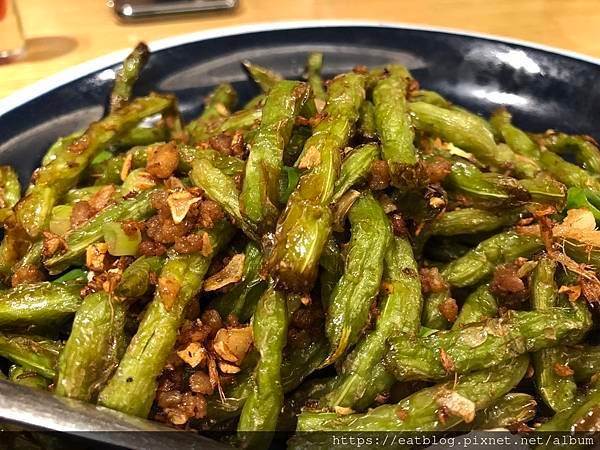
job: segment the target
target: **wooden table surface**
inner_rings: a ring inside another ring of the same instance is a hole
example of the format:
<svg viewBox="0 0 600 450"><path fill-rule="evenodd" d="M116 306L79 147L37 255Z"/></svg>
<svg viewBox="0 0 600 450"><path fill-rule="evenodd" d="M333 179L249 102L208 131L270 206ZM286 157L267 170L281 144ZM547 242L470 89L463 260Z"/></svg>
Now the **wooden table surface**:
<svg viewBox="0 0 600 450"><path fill-rule="evenodd" d="M189 16L185 18L133 24L121 24L106 5L104 0L17 0L28 47L27 56L19 61L0 66L0 98L33 82L71 66L116 50L132 46L140 40L152 40L185 33L219 27L261 22L316 19L355 19L432 25L487 33L526 40L600 57L600 2L596 0L407 0L240 0L240 5L233 12Z"/></svg>

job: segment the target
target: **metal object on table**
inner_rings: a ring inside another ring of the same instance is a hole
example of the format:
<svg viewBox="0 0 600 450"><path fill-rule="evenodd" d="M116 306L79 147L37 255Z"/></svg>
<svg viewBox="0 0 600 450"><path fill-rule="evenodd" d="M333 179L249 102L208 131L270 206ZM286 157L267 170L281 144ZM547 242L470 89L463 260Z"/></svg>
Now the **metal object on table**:
<svg viewBox="0 0 600 450"><path fill-rule="evenodd" d="M0 0L0 62L13 59L23 54L25 49L25 40L23 36L21 24L15 0Z"/></svg>
<svg viewBox="0 0 600 450"><path fill-rule="evenodd" d="M71 435L111 446L136 450L172 450L183 449L222 450L231 448L193 432L178 431L148 420L130 416L116 411L75 400L60 397L24 386L0 380L0 421L22 426L26 429L37 429L63 432Z"/></svg>
<svg viewBox="0 0 600 450"><path fill-rule="evenodd" d="M239 0L109 0L107 3L109 7L112 7L119 18L126 21L134 19L152 19L167 15L174 15L198 12L205 12L221 10L228 10L236 7Z"/></svg>

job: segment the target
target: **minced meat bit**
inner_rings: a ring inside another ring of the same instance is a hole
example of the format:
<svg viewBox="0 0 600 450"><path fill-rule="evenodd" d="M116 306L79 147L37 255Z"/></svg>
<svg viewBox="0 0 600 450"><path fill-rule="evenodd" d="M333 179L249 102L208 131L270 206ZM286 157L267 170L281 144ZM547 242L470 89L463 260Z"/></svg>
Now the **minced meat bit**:
<svg viewBox="0 0 600 450"><path fill-rule="evenodd" d="M241 132L238 131L234 132L225 132L213 137L209 139L209 144L211 148L227 156L243 157L245 153L245 148L243 136Z"/></svg>
<svg viewBox="0 0 600 450"><path fill-rule="evenodd" d="M100 211L113 202L113 197L116 191L115 185L110 184L104 186L97 192L88 200L90 207L94 209L96 213Z"/></svg>
<svg viewBox="0 0 600 450"><path fill-rule="evenodd" d="M56 234L47 231L43 231L43 247L42 254L44 258L49 258L56 254L58 251L67 250L67 245L64 239L60 236Z"/></svg>
<svg viewBox="0 0 600 450"><path fill-rule="evenodd" d="M525 283L517 274L519 267L514 264L505 264L498 266L495 270L494 275L490 287L490 292L500 300L503 306L513 308L518 306L528 297L528 290Z"/></svg>
<svg viewBox="0 0 600 450"><path fill-rule="evenodd" d="M419 274L421 282L421 287L423 294L427 295L433 293L438 293L442 292L448 288L448 285L439 272L438 267L423 267L419 269Z"/></svg>
<svg viewBox="0 0 600 450"><path fill-rule="evenodd" d="M25 283L33 283L45 280L45 274L41 271L36 266L32 265L26 265L21 267L15 271L11 278L11 283L12 287Z"/></svg>
<svg viewBox="0 0 600 450"><path fill-rule="evenodd" d="M164 255L167 251L167 247L160 243L148 240L140 243L138 250L138 254L144 256L160 256Z"/></svg>
<svg viewBox="0 0 600 450"><path fill-rule="evenodd" d="M444 180L444 178L450 174L452 166L451 162L444 158L440 157L436 157L424 164L424 166L428 177L429 183L439 183Z"/></svg>
<svg viewBox="0 0 600 450"><path fill-rule="evenodd" d="M389 167L387 162L382 160L376 160L373 164L371 168L369 183L368 184L370 189L375 190L381 190L385 189L390 186L391 179L390 174Z"/></svg>
<svg viewBox="0 0 600 450"><path fill-rule="evenodd" d="M456 321L458 313L458 306L456 302L453 298L446 298L438 307L440 312L448 322L453 323Z"/></svg>
<svg viewBox="0 0 600 450"><path fill-rule="evenodd" d="M89 202L85 201L79 201L74 203L71 213L70 222L72 229L76 229L80 227L84 224L91 218L96 215L97 211L91 206Z"/></svg>
<svg viewBox="0 0 600 450"><path fill-rule="evenodd" d="M179 161L179 157L177 147L172 142L155 146L152 146L147 149L147 161L146 170L152 175L161 179L166 179L170 177L177 168Z"/></svg>
<svg viewBox="0 0 600 450"><path fill-rule="evenodd" d="M406 223L403 218L401 214L394 213L389 216L392 227L392 230L395 236L403 237L408 235L408 229Z"/></svg>

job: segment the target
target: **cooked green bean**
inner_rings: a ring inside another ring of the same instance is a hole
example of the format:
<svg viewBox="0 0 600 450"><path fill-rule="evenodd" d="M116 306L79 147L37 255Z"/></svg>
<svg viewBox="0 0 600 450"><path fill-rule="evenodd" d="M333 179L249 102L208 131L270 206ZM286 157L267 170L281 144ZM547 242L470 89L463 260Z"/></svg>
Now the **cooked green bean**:
<svg viewBox="0 0 600 450"><path fill-rule="evenodd" d="M373 163L379 156L379 147L374 144L368 144L358 147L348 154L342 163L340 173L335 185L335 191L331 201L336 202L342 197L347 190L360 181L365 179L370 172L371 167Z"/></svg>
<svg viewBox="0 0 600 450"><path fill-rule="evenodd" d="M386 294L381 302L380 313L374 330L362 339L342 364L341 374L337 377L334 388L327 396L327 405L332 408L338 406L354 408L357 402L372 403L374 396L366 396L370 386L380 384L377 380L383 380L380 392L390 389L392 379L384 372L376 377L373 372L380 373L375 367L381 365L385 352L385 340L397 332L412 334L417 334L420 324L420 313L422 304L421 291L417 264L413 256L410 244L406 238L394 237L385 257L384 281Z"/></svg>
<svg viewBox="0 0 600 450"><path fill-rule="evenodd" d="M127 344L124 330L127 307L124 303L104 292L99 292L87 296L76 314L70 335L60 355L58 366L58 375L56 383L55 392L59 395L86 401L94 399L100 389L110 377L118 364Z"/></svg>
<svg viewBox="0 0 600 450"><path fill-rule="evenodd" d="M168 280L168 285L176 286L175 292L158 290L148 308L116 371L108 383L100 392L98 402L103 405L136 416L146 417L150 410L157 386L157 378L161 372L177 337L177 333L183 319L185 308L200 289L211 259L198 253L183 255L177 255L170 257L162 268L159 279ZM212 256L229 241L231 234L231 227L223 222L208 233L212 243Z"/></svg>
<svg viewBox="0 0 600 450"><path fill-rule="evenodd" d="M115 81L110 98L110 106L111 112L122 108L131 98L134 85L138 78L150 55L149 49L145 43L140 42L128 56L124 61L122 67L116 74Z"/></svg>
<svg viewBox="0 0 600 450"><path fill-rule="evenodd" d="M286 295L270 287L259 300L253 319L253 332L255 345L261 355L253 376L253 387L243 407L237 429L245 447L254 448L265 448L269 446L272 436L271 432L275 431L280 411L283 405L283 390L281 382L281 366L283 349L286 343L287 331Z"/></svg>
<svg viewBox="0 0 600 450"><path fill-rule="evenodd" d="M30 387L36 389L44 390L48 390L51 383L51 381L32 371L30 371L18 365L12 365L9 369L9 380L15 383Z"/></svg>
<svg viewBox="0 0 600 450"><path fill-rule="evenodd" d="M256 134L250 144L250 153L248 157L240 199L242 213L249 221L263 231L268 231L274 226L278 215L279 180L283 164L283 152L291 136L294 119L307 99L310 92L307 85L292 81L277 81L267 95L262 114L261 122Z"/></svg>
<svg viewBox="0 0 600 450"><path fill-rule="evenodd" d="M561 154L573 154L577 162L585 169L595 174L600 174L600 150L591 137L587 136L570 135L563 133L551 133L543 136L542 141L543 146L549 150Z"/></svg>
<svg viewBox="0 0 600 450"><path fill-rule="evenodd" d="M48 339L44 337L12 334L8 334L0 333L0 356L22 366L26 369L34 372L46 378L51 379L55 378L58 357L64 345L61 342Z"/></svg>
<svg viewBox="0 0 600 450"><path fill-rule="evenodd" d="M312 52L307 56L306 71L306 78L313 92L314 98L324 102L327 98L327 94L323 86L322 72L323 60L323 54L318 52Z"/></svg>
<svg viewBox="0 0 600 450"><path fill-rule="evenodd" d="M0 291L0 327L25 327L30 325L51 326L60 327L78 310L82 302L79 293L83 285L81 282L70 282L60 283L41 282L29 284L22 284L12 289Z"/></svg>
<svg viewBox="0 0 600 450"><path fill-rule="evenodd" d="M300 178L298 186L288 201L285 211L279 218L275 234L275 244L265 263L265 269L284 286L296 291L309 291L316 279L318 262L331 230L332 216L328 206L334 192L335 183L341 164L340 151L347 145L358 116L358 109L365 96L365 78L361 75L352 73L336 77L331 83L328 90L329 99L324 109L324 119L314 128L312 136L307 140L297 165L301 169L307 169Z"/></svg>
<svg viewBox="0 0 600 450"><path fill-rule="evenodd" d="M408 110L406 98L410 74L406 68L395 65L386 66L386 76L376 83L372 92L377 133L381 142L381 151L383 159L388 162L393 181L405 170L406 166L412 166L417 163L416 150L413 144L414 132Z"/></svg>
<svg viewBox="0 0 600 450"><path fill-rule="evenodd" d="M148 290L150 286L150 281L153 274L157 275L164 265L165 259L159 256L142 256L136 260L126 268L116 289L117 295L128 298L135 298L143 296Z"/></svg>
<svg viewBox="0 0 600 450"><path fill-rule="evenodd" d="M558 412L570 407L576 399L577 387L572 376L559 376L555 371L555 365L560 363L560 349L552 348L541 350L533 354L532 362L534 366L536 385L540 396L549 407ZM544 258L538 261L537 266L532 273L530 282L531 288L531 296L532 310L543 311L553 307L557 304L558 291L554 279L557 262L549 258Z"/></svg>
<svg viewBox="0 0 600 450"><path fill-rule="evenodd" d="M80 176L97 153L104 147L129 130L144 118L165 110L172 105L173 99L169 97L154 95L136 99L117 111L94 123L78 138L60 152L56 154L54 159L46 165L39 168L25 196L16 206L16 217L22 228L33 238L38 237L47 226L52 208L66 192L76 184Z"/></svg>
<svg viewBox="0 0 600 450"><path fill-rule="evenodd" d="M445 378L452 373L460 374L491 367L526 353L557 346L562 343L573 342L580 338L590 328L590 318L587 314L567 308L554 307L543 311L514 311L507 317L496 319L489 319L484 322L468 325L460 329L438 332L423 338L398 336L389 339L390 349L386 356L386 364L396 377L401 380L420 379L436 380Z"/></svg>
<svg viewBox="0 0 600 450"><path fill-rule="evenodd" d="M461 308L456 320L453 324L452 328L456 330L461 328L466 325L473 323L480 322L496 316L498 312L498 305L494 296L490 293L488 284L483 284L476 289L472 294L468 296Z"/></svg>
<svg viewBox="0 0 600 450"><path fill-rule="evenodd" d="M331 364L340 358L352 345L356 343L361 332L368 323L369 308L379 290L383 269L383 262L386 250L391 239L391 231L389 223L381 206L371 195L365 195L357 200L350 210L349 215L351 226L351 236L343 274L332 294L327 313L326 332L331 345L331 353L325 364Z"/></svg>
<svg viewBox="0 0 600 450"><path fill-rule="evenodd" d="M249 61L245 60L242 65L252 80L266 93L270 92L277 83L283 79L279 73Z"/></svg>
<svg viewBox="0 0 600 450"><path fill-rule="evenodd" d="M304 412L299 415L297 431L440 431L447 430L464 421L468 423L474 419L476 412L491 405L514 387L524 375L528 365L528 357L522 356L507 364L501 365L491 371L484 370L461 377L456 380L424 389L406 398L397 404L379 406L364 414L353 414L342 416L332 413ZM445 420L440 420L439 410L444 407L450 412ZM458 406L452 400L464 406L455 408L450 404Z"/></svg>
<svg viewBox="0 0 600 450"><path fill-rule="evenodd" d="M222 83L216 87L214 91L206 98L205 103L204 110L199 118L191 122L186 126L186 130L190 136L191 142L201 142L207 140L211 135L211 123L224 117L228 117L231 111L237 102L237 94L233 86L228 83Z"/></svg>

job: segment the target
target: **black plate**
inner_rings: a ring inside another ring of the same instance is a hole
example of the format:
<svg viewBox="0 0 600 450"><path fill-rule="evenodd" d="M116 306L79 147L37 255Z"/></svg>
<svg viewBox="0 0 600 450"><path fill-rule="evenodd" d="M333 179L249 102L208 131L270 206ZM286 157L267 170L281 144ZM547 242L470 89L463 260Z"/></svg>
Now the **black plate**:
<svg viewBox="0 0 600 450"><path fill-rule="evenodd" d="M488 114L500 105L505 105L513 112L516 123L525 129L537 131L554 128L569 132L586 133L600 139L600 65L590 60L490 38L428 30L366 25L334 25L314 24L300 28L289 28L277 24L260 27L245 27L254 31L243 33L238 28L229 34L220 30L214 33L217 37L186 36L159 43L137 87L137 95L153 90L176 93L187 119L199 112L202 98L220 81L231 81L246 100L256 93L256 88L248 82L239 62L246 58L280 71L287 77L300 77L307 52L317 50L325 53L325 74L334 74L351 69L355 64L376 65L394 61L407 65L424 88L437 90L455 102L482 114ZM118 58L104 58L64 76L73 79L19 105L19 98L33 97L32 89L0 103L0 163L16 166L23 182L27 181L47 147L58 137L69 133L100 117L119 62Z"/></svg>
<svg viewBox="0 0 600 450"><path fill-rule="evenodd" d="M136 88L138 95L152 90L175 93L187 119L199 113L202 99L219 82L232 81L244 101L258 92L242 71L239 61L246 58L281 72L287 77L301 77L307 52L318 50L325 54L325 73L330 75L349 70L356 64L371 66L397 61L408 66L424 88L437 90L453 101L485 115L503 104L514 113L515 123L528 130L541 131L551 127L568 132L587 133L600 140L600 65L591 59L491 38L423 29L400 28L392 26L321 24L299 26L275 25L212 32L180 37L157 43L149 64ZM0 102L0 164L11 164L17 168L22 181L26 182L47 148L57 138L75 131L101 116L117 68L124 53L88 63L30 87Z"/></svg>

